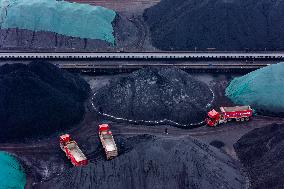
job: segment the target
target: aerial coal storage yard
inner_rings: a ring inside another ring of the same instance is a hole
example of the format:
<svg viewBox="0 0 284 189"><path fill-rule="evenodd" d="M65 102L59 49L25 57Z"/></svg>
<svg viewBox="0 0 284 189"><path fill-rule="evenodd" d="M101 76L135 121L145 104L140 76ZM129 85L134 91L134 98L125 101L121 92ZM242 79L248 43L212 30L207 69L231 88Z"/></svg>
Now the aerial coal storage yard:
<svg viewBox="0 0 284 189"><path fill-rule="evenodd" d="M0 189L64 189L204 189L284 189L283 169L284 155L283 145L284 107L283 77L284 72L283 33L282 26L284 1L228 0L208 0L204 1L190 0L79 0L58 1L54 0L2 0L0 7Z"/></svg>
<svg viewBox="0 0 284 189"><path fill-rule="evenodd" d="M49 102L56 102L56 98L40 106L30 106L37 110L30 112L25 108L27 114L25 118L27 125L23 128L26 132L18 134L22 125L15 125L16 121L24 123L21 117L15 116L12 123L7 121L2 130L6 132L5 139L3 135L0 149L15 156L23 168L26 179L26 188L113 188L113 184L120 188L244 188L258 186L259 183L268 183L268 179L260 180L255 178L254 167L260 166L257 159L253 165L248 163L248 151L244 143L247 133L257 128L268 127L272 124L283 123L283 118L260 115L254 115L251 121L243 122L220 123L220 126L211 128L206 125L207 112L213 109L221 113L218 107L223 106L235 106L225 93L229 85L236 79L241 78L243 74L228 74L188 73L175 68L146 68L134 72L115 75L75 75L59 69L50 63L38 61L27 64L9 64L1 67L1 80L21 81L21 85L2 85L11 91L20 88L24 93L23 86L42 86L37 90L30 93L34 95L25 95L25 102L29 104L38 104L38 95L42 95L43 99L52 97L56 94L62 94L69 93L64 98L69 104L63 105L69 107L59 118L50 117ZM45 117L44 122L51 121L54 127L46 128L41 118L35 119L35 115L40 116L40 112ZM276 174L277 168L257 170L267 174ZM14 99L23 98L22 92L14 92L14 98L7 101L12 103ZM51 105L52 111L59 111L62 103L55 103ZM63 123L64 127L55 122L63 118L70 122ZM150 124L145 122L132 122L136 120L154 121ZM12 115L21 115L17 107ZM84 111L69 108L77 108L85 105ZM191 122L201 122L203 123L192 127ZM73 113L82 116L74 120ZM156 120L171 120L156 124ZM60 148L59 144L65 149L66 157ZM177 108L172 110L172 114L168 113L170 107ZM34 121L30 128L28 121ZM109 148L105 147L111 144L114 146ZM271 161L277 157L271 156ZM68 155L66 148L71 151ZM69 138L65 139L65 132ZM68 146L75 143L74 147ZM125 117L120 121L119 117ZM270 177L276 179L279 177Z"/></svg>

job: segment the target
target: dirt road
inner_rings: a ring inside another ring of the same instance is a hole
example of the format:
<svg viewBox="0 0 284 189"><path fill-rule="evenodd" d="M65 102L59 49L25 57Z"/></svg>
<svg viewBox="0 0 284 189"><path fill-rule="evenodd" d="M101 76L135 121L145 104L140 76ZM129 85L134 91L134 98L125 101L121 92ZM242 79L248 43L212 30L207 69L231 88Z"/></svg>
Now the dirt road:
<svg viewBox="0 0 284 189"><path fill-rule="evenodd" d="M144 9L148 8L160 2L160 0L118 0L120 1L114 0L67 0L71 2L83 3L97 6L101 6L112 9L119 12L128 12L135 13L144 11Z"/></svg>

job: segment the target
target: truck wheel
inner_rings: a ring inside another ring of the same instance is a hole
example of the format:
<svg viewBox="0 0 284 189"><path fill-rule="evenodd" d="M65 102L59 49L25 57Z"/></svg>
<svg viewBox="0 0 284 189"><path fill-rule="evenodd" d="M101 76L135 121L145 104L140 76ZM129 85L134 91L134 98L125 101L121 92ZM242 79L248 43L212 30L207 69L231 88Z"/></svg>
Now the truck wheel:
<svg viewBox="0 0 284 189"><path fill-rule="evenodd" d="M215 127L219 124L217 123L218 122L214 123L214 127Z"/></svg>
<svg viewBox="0 0 284 189"><path fill-rule="evenodd" d="M236 118L236 121L240 121L240 118Z"/></svg>
<svg viewBox="0 0 284 189"><path fill-rule="evenodd" d="M248 117L246 117L245 120L248 121L251 119Z"/></svg>
<svg viewBox="0 0 284 189"><path fill-rule="evenodd" d="M227 122L226 118L223 122L223 123L227 123Z"/></svg>
<svg viewBox="0 0 284 189"><path fill-rule="evenodd" d="M226 120L229 122L233 120L231 119Z"/></svg>
<svg viewBox="0 0 284 189"><path fill-rule="evenodd" d="M242 123L245 119L243 118L241 118Z"/></svg>

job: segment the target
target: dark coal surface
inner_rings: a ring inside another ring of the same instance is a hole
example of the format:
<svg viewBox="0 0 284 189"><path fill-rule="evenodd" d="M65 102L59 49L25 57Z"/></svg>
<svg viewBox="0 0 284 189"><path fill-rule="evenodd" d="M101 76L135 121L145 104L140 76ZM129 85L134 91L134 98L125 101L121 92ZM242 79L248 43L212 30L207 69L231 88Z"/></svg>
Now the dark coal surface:
<svg viewBox="0 0 284 189"><path fill-rule="evenodd" d="M0 124L1 131L0 134L0 139L3 140L14 138L37 136L43 134L48 134L54 131L65 129L79 122L84 117L84 102L89 94L89 85L81 78L59 69L55 66L46 62L34 61L27 65L21 64L17 64L5 65L0 68Z"/></svg>
<svg viewBox="0 0 284 189"><path fill-rule="evenodd" d="M239 158L246 168L250 178L251 182L251 188L260 189L280 189L284 188L284 173L283 169L284 165L284 124L274 124L269 126L257 129L254 130L243 136L234 146L236 151Z"/></svg>
<svg viewBox="0 0 284 189"><path fill-rule="evenodd" d="M283 29L284 23L284 16L283 12L284 6L284 0L162 0L160 3L148 9L144 12L144 16L150 28L153 45L164 50L195 50L195 46L199 50L205 50L208 48L216 48L216 50L243 50L247 49L252 50L284 50L284 33Z"/></svg>
<svg viewBox="0 0 284 189"><path fill-rule="evenodd" d="M120 155L111 161L107 161L103 159L97 159L85 167L74 167L67 170L61 175L46 182L37 184L34 188L47 188L60 189L64 188L83 189L91 188L104 189L150 189L199 188L206 188L217 189L222 188L239 189L244 186L244 178L240 173L237 165L226 155L221 152L217 149L206 145L190 138L175 138L169 137L165 138L155 137L147 135L143 135L126 138L121 136L116 136L118 146ZM121 146L129 146L129 148L121 148ZM97 148L102 148L98 144ZM94 144L92 148L96 148ZM103 151L100 155L103 156Z"/></svg>
<svg viewBox="0 0 284 189"><path fill-rule="evenodd" d="M208 109L207 105L212 101L213 95L209 88L206 84L195 79L185 72L177 69L169 69L147 68L134 72L128 76L124 76L111 80L110 84L98 90L93 99L94 106L101 112L109 114L117 117L121 117L130 120L146 120L151 121L168 119L178 123L184 124L197 123L204 120Z"/></svg>
<svg viewBox="0 0 284 189"><path fill-rule="evenodd" d="M217 148L221 148L225 146L224 142L218 140L214 140L209 143L209 144Z"/></svg>

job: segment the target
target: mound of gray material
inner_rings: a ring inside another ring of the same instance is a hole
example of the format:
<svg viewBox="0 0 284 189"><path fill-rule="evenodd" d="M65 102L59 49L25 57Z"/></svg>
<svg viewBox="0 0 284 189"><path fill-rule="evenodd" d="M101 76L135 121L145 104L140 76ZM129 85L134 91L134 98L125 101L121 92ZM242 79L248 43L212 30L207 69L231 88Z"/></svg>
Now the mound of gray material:
<svg viewBox="0 0 284 189"><path fill-rule="evenodd" d="M107 114L132 120L148 120L152 121L165 119L184 124L196 123L202 121L206 116L208 104L212 101L213 95L207 85L195 79L185 72L177 69L169 69L147 68L134 72L127 76L117 78L112 80L109 85L99 89L93 98L93 104L99 111Z"/></svg>
<svg viewBox="0 0 284 189"><path fill-rule="evenodd" d="M33 62L27 65L21 64L3 65L0 69L0 126L1 130L0 135L1 140L13 138L37 136L43 134L48 134L54 131L65 129L77 123L83 118L84 112L84 100L88 97L89 91L89 86L83 79L62 70L51 64L44 62Z"/></svg>
<svg viewBox="0 0 284 189"><path fill-rule="evenodd" d="M124 153L119 152L120 155L111 161L99 160L92 162L87 167L75 167L68 170L62 175L47 182L36 186L35 188L51 188L58 189L64 188L85 189L89 188L106 189L146 189L144 188L159 189L205 188L216 189L224 188L237 189L242 188L244 181L236 164L226 155L214 148L189 138L178 139L172 138L153 138L144 135L136 137L126 138L126 146L130 145L135 147ZM117 141L118 146L121 143ZM142 138L148 139L143 141Z"/></svg>
<svg viewBox="0 0 284 189"><path fill-rule="evenodd" d="M266 188L277 189L284 188L284 173L283 169L284 165L284 124L275 124L262 128L256 129L243 136L234 146L238 156L246 168L250 178L251 182L251 188L260 189L268 189Z"/></svg>
<svg viewBox="0 0 284 189"><path fill-rule="evenodd" d="M150 28L153 45L164 50L195 50L195 46L199 50L205 50L208 48L216 48L216 50L243 50L247 49L254 50L284 50L284 33L283 29L284 23L284 16L283 12L284 6L284 0L194 0L163 0L158 4L148 9L144 12L144 16Z"/></svg>
<svg viewBox="0 0 284 189"><path fill-rule="evenodd" d="M0 29L0 49L36 50L47 50L60 51L64 50L64 51L68 50L73 51L71 50L81 51L102 50L102 49L106 50L112 46L111 44L101 40L88 39L84 39L76 37L71 37L58 34L51 32L45 32L41 31L37 32L27 30L15 29Z"/></svg>

